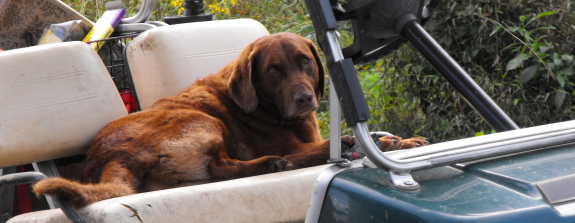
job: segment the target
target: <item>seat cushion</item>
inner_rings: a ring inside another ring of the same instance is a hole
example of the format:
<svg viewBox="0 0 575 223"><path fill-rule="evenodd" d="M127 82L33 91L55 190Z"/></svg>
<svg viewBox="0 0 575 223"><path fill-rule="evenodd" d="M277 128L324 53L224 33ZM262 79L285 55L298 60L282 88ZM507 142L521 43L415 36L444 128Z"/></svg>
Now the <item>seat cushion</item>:
<svg viewBox="0 0 575 223"><path fill-rule="evenodd" d="M224 20L173 25L155 28L144 32L130 42L126 51L126 55L134 83L137 96L142 110L148 107L159 98L174 95L188 87L197 79L216 72L225 65L233 61L245 47L258 38L269 34L266 28L260 23L251 19L238 19L236 20Z"/></svg>
<svg viewBox="0 0 575 223"><path fill-rule="evenodd" d="M101 201L77 210L86 222L303 222L311 199L316 180L322 171L332 165L328 164L320 166L238 179L214 183L171 189L138 194ZM11 218L10 223L21 222L70 222L60 209L28 213Z"/></svg>
<svg viewBox="0 0 575 223"><path fill-rule="evenodd" d="M87 44L80 42L66 42L18 49L0 52L0 167L13 166L85 153L88 146L99 130L111 121L128 114L112 80L99 56Z"/></svg>

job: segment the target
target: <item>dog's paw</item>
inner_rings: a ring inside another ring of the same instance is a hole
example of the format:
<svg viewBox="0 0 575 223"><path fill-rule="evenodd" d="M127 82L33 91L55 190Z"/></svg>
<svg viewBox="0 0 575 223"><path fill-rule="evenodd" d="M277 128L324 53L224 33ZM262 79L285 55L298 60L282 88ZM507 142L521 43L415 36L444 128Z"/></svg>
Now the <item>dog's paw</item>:
<svg viewBox="0 0 575 223"><path fill-rule="evenodd" d="M344 135L345 136L341 136L341 150L342 152L346 151L350 149L356 144L355 137Z"/></svg>
<svg viewBox="0 0 575 223"><path fill-rule="evenodd" d="M412 137L414 138L404 139L401 147L399 148L402 149L406 149L418 147L422 146L429 145L429 143L427 139L422 137Z"/></svg>
<svg viewBox="0 0 575 223"><path fill-rule="evenodd" d="M270 157L268 163L268 172L271 173L285 171L293 169L293 166L291 162L281 157Z"/></svg>
<svg viewBox="0 0 575 223"><path fill-rule="evenodd" d="M382 152L391 151L397 150L402 148L403 143L402 138L398 136L383 136L385 137L380 137L379 140L382 146L379 148Z"/></svg>

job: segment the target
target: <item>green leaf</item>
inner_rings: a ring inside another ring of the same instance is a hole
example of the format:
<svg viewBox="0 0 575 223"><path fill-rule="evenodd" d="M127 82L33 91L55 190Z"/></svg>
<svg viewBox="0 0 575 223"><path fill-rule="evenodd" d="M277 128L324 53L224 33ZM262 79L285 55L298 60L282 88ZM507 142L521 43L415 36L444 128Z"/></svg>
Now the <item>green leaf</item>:
<svg viewBox="0 0 575 223"><path fill-rule="evenodd" d="M551 62L552 63L547 63L547 66L550 68L548 69L554 70L557 66L555 63Z"/></svg>
<svg viewBox="0 0 575 223"><path fill-rule="evenodd" d="M557 28L553 26L546 26L544 27L538 27L537 30L554 30Z"/></svg>
<svg viewBox="0 0 575 223"><path fill-rule="evenodd" d="M529 55L525 54L520 54L514 58L508 63L506 68L506 72L510 70L513 70L521 66L524 61L529 58Z"/></svg>
<svg viewBox="0 0 575 223"><path fill-rule="evenodd" d="M573 62L574 57L571 55L562 55L561 57L561 61L562 60L566 62L569 63Z"/></svg>
<svg viewBox="0 0 575 223"><path fill-rule="evenodd" d="M500 25L496 27L495 28L491 33L489 36L491 36L498 32L498 31L502 29L502 26Z"/></svg>
<svg viewBox="0 0 575 223"><path fill-rule="evenodd" d="M553 56L553 62L558 66L562 66L563 62L559 57L560 56L556 53L554 53Z"/></svg>
<svg viewBox="0 0 575 223"><path fill-rule="evenodd" d="M450 45L452 42L452 38L449 36L447 36L443 38L445 43L445 44Z"/></svg>
<svg viewBox="0 0 575 223"><path fill-rule="evenodd" d="M478 132L476 132L475 135L476 137L485 135L486 134L482 131Z"/></svg>
<svg viewBox="0 0 575 223"><path fill-rule="evenodd" d="M554 48L553 46L549 45L544 45L546 46L541 46L540 45L539 50L541 53L545 53L549 50Z"/></svg>
<svg viewBox="0 0 575 223"><path fill-rule="evenodd" d="M471 52L471 56L475 57L479 52L480 50L476 48L477 49L475 49Z"/></svg>
<svg viewBox="0 0 575 223"><path fill-rule="evenodd" d="M532 44L532 48L535 50L538 49L542 46L544 46L547 44L543 43L539 43L539 38L535 40L533 46Z"/></svg>
<svg viewBox="0 0 575 223"><path fill-rule="evenodd" d="M297 14L296 17L296 21L301 23L302 22L306 21L305 20L304 16L300 14Z"/></svg>
<svg viewBox="0 0 575 223"><path fill-rule="evenodd" d="M305 26L301 29L307 33L313 33L314 31L314 27L310 25L306 25L308 26Z"/></svg>
<svg viewBox="0 0 575 223"><path fill-rule="evenodd" d="M557 79L560 84L561 87L564 87L565 85L565 77L563 76L557 76Z"/></svg>
<svg viewBox="0 0 575 223"><path fill-rule="evenodd" d="M536 75L539 68L539 65L532 65L523 70L523 71L519 77L521 84L524 84L531 80Z"/></svg>
<svg viewBox="0 0 575 223"><path fill-rule="evenodd" d="M538 17L534 17L530 19L526 24L527 25L536 20L537 18Z"/></svg>
<svg viewBox="0 0 575 223"><path fill-rule="evenodd" d="M516 106L520 100L518 99L514 99L514 106Z"/></svg>
<svg viewBox="0 0 575 223"><path fill-rule="evenodd" d="M556 107L556 108L560 108L562 105L566 96L566 94L562 87L556 93L554 100Z"/></svg>
<svg viewBox="0 0 575 223"><path fill-rule="evenodd" d="M574 71L574 68L573 67L569 67L562 70L563 71L563 75L568 76L569 76L573 75Z"/></svg>
<svg viewBox="0 0 575 223"><path fill-rule="evenodd" d="M546 16L548 16L556 14L556 12L554 11L546 11L548 12L543 12L537 15L536 18L540 18Z"/></svg>
<svg viewBox="0 0 575 223"><path fill-rule="evenodd" d="M392 98L388 95L387 94L383 95L383 98L382 98L385 105L391 104Z"/></svg>

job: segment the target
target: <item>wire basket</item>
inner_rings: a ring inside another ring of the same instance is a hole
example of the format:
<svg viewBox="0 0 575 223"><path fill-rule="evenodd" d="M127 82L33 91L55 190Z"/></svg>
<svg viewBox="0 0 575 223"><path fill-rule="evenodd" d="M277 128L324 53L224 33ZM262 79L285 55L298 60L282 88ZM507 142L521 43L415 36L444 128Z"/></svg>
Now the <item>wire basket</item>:
<svg viewBox="0 0 575 223"><path fill-rule="evenodd" d="M124 35L98 40L87 42L94 44L102 44L98 52L98 53L105 65L116 86L129 113L135 112L140 110L137 102L137 98L128 65L125 61L124 52L127 44L135 37L139 35L139 33L132 33Z"/></svg>

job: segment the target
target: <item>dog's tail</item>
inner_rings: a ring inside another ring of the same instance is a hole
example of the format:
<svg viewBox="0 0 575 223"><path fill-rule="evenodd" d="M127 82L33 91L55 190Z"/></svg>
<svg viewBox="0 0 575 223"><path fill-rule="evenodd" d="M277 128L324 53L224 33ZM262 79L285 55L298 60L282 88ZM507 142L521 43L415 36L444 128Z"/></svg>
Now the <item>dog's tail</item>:
<svg viewBox="0 0 575 223"><path fill-rule="evenodd" d="M134 194L135 192L129 185L112 183L90 184L84 184L56 177L42 180L34 185L33 188L37 195L43 194L44 195L49 195L54 197L67 199L75 208L79 208L106 199Z"/></svg>

